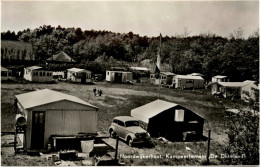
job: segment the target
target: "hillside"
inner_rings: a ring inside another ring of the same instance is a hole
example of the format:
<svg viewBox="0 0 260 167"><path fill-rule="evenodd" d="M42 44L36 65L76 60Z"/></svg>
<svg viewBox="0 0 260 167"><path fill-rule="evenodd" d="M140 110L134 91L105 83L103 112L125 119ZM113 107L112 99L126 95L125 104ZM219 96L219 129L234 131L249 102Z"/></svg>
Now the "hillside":
<svg viewBox="0 0 260 167"><path fill-rule="evenodd" d="M88 69L98 73L103 73L112 66L127 66L131 65L147 67L151 69L155 65L160 44L159 33L157 37L140 36L132 32L126 33L118 33L107 31L83 30L80 28L71 28L53 27L50 25L44 25L32 30L25 30L21 32L17 38L21 41L27 42L31 41L33 46L29 48L25 47L23 49L14 49L19 47L19 44L7 42L7 48L2 50L2 59L6 59L11 66L13 61L18 65L17 60L31 60L35 58L36 63L46 64L46 59L59 52L63 51L77 61L76 67ZM161 47L160 51L161 61L163 67L162 71L169 71L177 74L202 73L208 79L215 75L228 75L231 81L258 80L259 76L259 34L252 35L246 39L239 36L232 36L229 38L217 36L213 34L202 34L198 36L179 36L173 37L163 36L161 39ZM55 65L50 68L56 68ZM14 48L11 48L12 44Z"/></svg>
<svg viewBox="0 0 260 167"><path fill-rule="evenodd" d="M33 60L32 49L32 47L30 43L18 41L2 40L1 43L1 59L4 60L24 60Z"/></svg>

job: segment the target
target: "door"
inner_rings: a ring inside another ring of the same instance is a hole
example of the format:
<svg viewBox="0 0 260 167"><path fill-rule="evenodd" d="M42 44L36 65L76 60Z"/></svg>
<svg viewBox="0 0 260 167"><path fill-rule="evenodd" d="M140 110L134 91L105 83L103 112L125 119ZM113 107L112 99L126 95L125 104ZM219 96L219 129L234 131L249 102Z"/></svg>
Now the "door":
<svg viewBox="0 0 260 167"><path fill-rule="evenodd" d="M114 82L121 83L122 81L122 73L115 73L115 78Z"/></svg>
<svg viewBox="0 0 260 167"><path fill-rule="evenodd" d="M122 121L118 120L117 132L119 137L124 138L125 138L124 133L125 129L125 125L123 121L122 123Z"/></svg>
<svg viewBox="0 0 260 167"><path fill-rule="evenodd" d="M83 72L81 74L81 83L84 83L82 84L86 83L86 74L87 73Z"/></svg>
<svg viewBox="0 0 260 167"><path fill-rule="evenodd" d="M45 119L45 111L33 111L32 114L32 127L31 144L31 149L43 149L44 147L44 141Z"/></svg>

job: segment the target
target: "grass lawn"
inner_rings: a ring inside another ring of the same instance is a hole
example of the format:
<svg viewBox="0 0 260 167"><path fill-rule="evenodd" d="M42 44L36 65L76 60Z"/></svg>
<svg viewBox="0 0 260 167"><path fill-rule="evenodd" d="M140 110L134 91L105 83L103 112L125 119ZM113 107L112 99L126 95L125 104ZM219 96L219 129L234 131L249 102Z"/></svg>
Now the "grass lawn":
<svg viewBox="0 0 260 167"><path fill-rule="evenodd" d="M112 119L116 116L123 115L130 115L130 110L157 99L159 87L149 84L140 83L132 85L116 84L101 82L94 85L90 85L74 84L62 82L57 84L35 84L28 83L24 84L12 83L2 83L1 92L1 125L2 131L13 131L14 123L13 103L15 95L39 89L47 88L76 96L90 103L99 107L98 116L98 130L102 133L107 133L107 129L111 123ZM211 137L211 154L221 154L221 145L226 137L224 124L224 112L218 105L219 99L212 97L207 90L179 90L164 88L160 88L160 99L179 104L199 114L205 118L204 129L204 135L207 136L208 130L212 130ZM122 149L118 151L122 154L142 154L146 155L151 154L162 154L163 157L167 154L182 155L206 155L207 146L207 142L180 142L164 144L154 139L155 147L139 149L141 148ZM202 165L207 160L202 158L196 159L197 158L175 159L168 158L156 159L145 159L125 158L124 160L127 165ZM103 91L102 97L94 96L92 91L94 87ZM221 99L226 106L231 106L232 104L227 100ZM219 164L218 159L212 159L212 164ZM187 151L186 147L191 148L191 151ZM11 163L10 165L16 165ZM4 146L2 150L3 153Z"/></svg>

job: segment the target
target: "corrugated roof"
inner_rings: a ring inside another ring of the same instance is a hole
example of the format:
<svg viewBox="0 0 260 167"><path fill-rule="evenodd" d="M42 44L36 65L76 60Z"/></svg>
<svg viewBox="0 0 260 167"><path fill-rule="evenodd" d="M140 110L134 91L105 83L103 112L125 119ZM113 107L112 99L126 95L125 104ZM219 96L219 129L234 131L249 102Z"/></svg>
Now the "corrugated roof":
<svg viewBox="0 0 260 167"><path fill-rule="evenodd" d="M1 66L1 71L10 71L8 69Z"/></svg>
<svg viewBox="0 0 260 167"><path fill-rule="evenodd" d="M132 116L146 123L148 123L150 118L151 118L166 110L171 108L174 107L178 106L178 104L173 103L161 100L160 101L159 99L154 101L139 107L132 110L131 111L131 116Z"/></svg>
<svg viewBox="0 0 260 167"><path fill-rule="evenodd" d="M204 80L201 76L197 76L183 75L177 75L175 76L174 77L174 78L187 79L193 79Z"/></svg>
<svg viewBox="0 0 260 167"><path fill-rule="evenodd" d="M27 109L43 105L47 104L64 100L66 100L70 101L84 105L95 108L99 108L82 100L74 96L65 94L63 93L47 89L41 89L43 90L39 90L22 94L19 95L15 95L15 96L23 107L25 108L23 109Z"/></svg>
<svg viewBox="0 0 260 167"><path fill-rule="evenodd" d="M63 51L59 53L55 55L54 55L51 57L47 59L47 61L51 61L64 62L77 62L69 56L64 52Z"/></svg>
<svg viewBox="0 0 260 167"><path fill-rule="evenodd" d="M224 76L219 75L215 76L212 78L226 78L228 76Z"/></svg>
<svg viewBox="0 0 260 167"><path fill-rule="evenodd" d="M41 69L43 67L37 66L32 66L30 67L26 67L27 70L32 70Z"/></svg>
<svg viewBox="0 0 260 167"><path fill-rule="evenodd" d="M219 85L227 87L242 87L250 83L242 82L218 82Z"/></svg>
<svg viewBox="0 0 260 167"><path fill-rule="evenodd" d="M171 72L161 72L161 74L168 75L177 75Z"/></svg>
<svg viewBox="0 0 260 167"><path fill-rule="evenodd" d="M145 67L130 67L131 69L136 70L145 71L149 71L149 69Z"/></svg>

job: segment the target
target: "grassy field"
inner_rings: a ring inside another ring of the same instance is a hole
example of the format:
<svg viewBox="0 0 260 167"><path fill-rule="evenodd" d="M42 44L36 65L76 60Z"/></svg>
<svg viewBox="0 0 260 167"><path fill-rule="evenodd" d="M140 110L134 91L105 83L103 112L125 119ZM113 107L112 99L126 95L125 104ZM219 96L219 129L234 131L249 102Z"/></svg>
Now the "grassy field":
<svg viewBox="0 0 260 167"><path fill-rule="evenodd" d="M2 83L1 90L1 125L2 131L13 131L15 113L12 112L13 108L14 95L23 93L39 89L47 88L76 96L90 103L99 107L98 116L98 130L102 133L107 133L107 129L111 123L112 119L116 116L123 115L130 115L130 110L157 99L159 88L153 85L147 83L143 83L131 85L117 84L113 84L102 82L92 85L71 84L70 83L61 82L57 84L34 84ZM209 91L205 90L179 90L164 88L160 88L160 99L179 104L199 114L205 118L204 131L204 135L207 136L208 130L212 130L211 153L218 155L222 152L221 146L226 137L224 124L224 111L219 107L218 103L220 99L215 98L210 95ZM142 155L155 154L160 154L164 157L166 154L183 155L206 155L207 146L207 142L178 142L165 144L155 139L153 140L155 147L151 148L132 148L130 149L126 147L120 149L120 153L125 155L136 154ZM168 158L156 159L145 159L125 158L124 160L127 165L201 165L205 163L206 159L201 158L195 159L190 158L182 159L172 159ZM100 97L94 96L92 91L94 87L103 91L103 95ZM227 100L221 99L226 106L231 106L232 104ZM213 159L210 161L214 164L219 164L218 159ZM5 147L2 147L2 160L6 154L4 151ZM192 151L187 151L185 147L190 147ZM6 164L15 165L10 162L6 162Z"/></svg>

